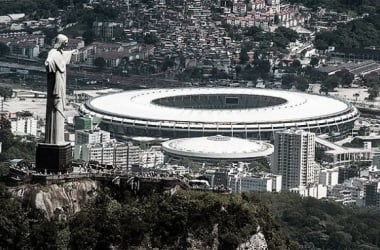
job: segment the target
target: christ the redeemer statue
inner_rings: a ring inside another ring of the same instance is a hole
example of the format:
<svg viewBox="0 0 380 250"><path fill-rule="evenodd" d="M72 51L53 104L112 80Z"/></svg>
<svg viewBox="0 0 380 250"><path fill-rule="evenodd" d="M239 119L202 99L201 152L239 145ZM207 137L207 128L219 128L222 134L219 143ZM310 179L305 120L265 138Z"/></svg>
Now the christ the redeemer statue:
<svg viewBox="0 0 380 250"><path fill-rule="evenodd" d="M45 138L45 143L52 144L61 145L65 143L64 138L64 128L65 114L64 116L66 93L66 65L70 63L71 56L77 54L79 50L64 51L64 49L67 45L68 39L65 35L59 34L56 38L54 48L49 51L48 56L45 62L45 65L47 73L47 98L46 115Z"/></svg>

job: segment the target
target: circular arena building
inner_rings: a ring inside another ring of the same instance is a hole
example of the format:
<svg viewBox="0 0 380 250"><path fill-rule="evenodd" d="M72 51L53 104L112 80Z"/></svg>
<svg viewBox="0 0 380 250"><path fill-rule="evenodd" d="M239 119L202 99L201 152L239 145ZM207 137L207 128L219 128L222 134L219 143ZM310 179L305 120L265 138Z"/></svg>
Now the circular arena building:
<svg viewBox="0 0 380 250"><path fill-rule="evenodd" d="M209 136L218 134L235 137L263 139L272 139L275 131L291 128L297 128L338 138L347 136L351 132L355 120L359 117L359 113L353 105L338 99L326 96L279 90L238 88L180 88L178 89L153 89L129 91L103 96L90 100L81 106L80 110L81 114L87 114L94 117L102 118L101 127L117 137L128 136L147 136L177 138Z"/></svg>
<svg viewBox="0 0 380 250"><path fill-rule="evenodd" d="M239 138L216 135L217 136L189 138L183 138L170 140L162 143L162 149L166 155L172 158L181 160L182 159L187 159L196 162L218 162L222 161L229 162L241 162L252 161L256 159L270 156L274 152L273 145L259 141L248 140Z"/></svg>

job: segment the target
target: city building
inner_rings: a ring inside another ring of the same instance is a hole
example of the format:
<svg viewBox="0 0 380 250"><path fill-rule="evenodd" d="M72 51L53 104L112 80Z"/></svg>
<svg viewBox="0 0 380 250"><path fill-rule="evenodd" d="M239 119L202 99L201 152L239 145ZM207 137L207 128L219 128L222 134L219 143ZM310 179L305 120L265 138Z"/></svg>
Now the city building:
<svg viewBox="0 0 380 250"><path fill-rule="evenodd" d="M274 142L274 160L272 166L272 172L275 174L282 175L282 189L287 190L301 186L307 186L315 182L315 134L313 133L292 129L290 130L285 130L281 132L276 132Z"/></svg>
<svg viewBox="0 0 380 250"><path fill-rule="evenodd" d="M96 37L98 37L107 40L112 40L118 37L122 36L123 32L123 27L122 23L108 22L94 22L93 25L93 31Z"/></svg>
<svg viewBox="0 0 380 250"><path fill-rule="evenodd" d="M93 122L91 117L85 116L75 116L74 119L74 130L91 130L93 127Z"/></svg>
<svg viewBox="0 0 380 250"><path fill-rule="evenodd" d="M349 165L351 166L345 166L339 167L338 179L338 183L343 183L344 181L354 177L360 177L360 170L358 166L354 165Z"/></svg>
<svg viewBox="0 0 380 250"><path fill-rule="evenodd" d="M233 192L280 192L282 187L282 175L277 175L266 173L259 173L257 174L250 174L243 176L238 175L230 179L229 186Z"/></svg>
<svg viewBox="0 0 380 250"><path fill-rule="evenodd" d="M145 168L153 167L161 165L164 163L164 155L162 151L160 146L153 146L149 148L144 150L140 150L139 164Z"/></svg>
<svg viewBox="0 0 380 250"><path fill-rule="evenodd" d="M294 192L299 194L300 196L307 197L312 197L318 199L326 198L327 196L327 187L323 185L319 184L311 184L307 186L300 186L296 188L292 188L288 190L291 192Z"/></svg>
<svg viewBox="0 0 380 250"><path fill-rule="evenodd" d="M117 167L130 167L134 164L139 164L139 158L135 156L140 156L140 149L125 143L120 143L113 141L108 142L76 145L74 152L74 159L78 160L82 160L88 162L92 161L97 162L102 165Z"/></svg>
<svg viewBox="0 0 380 250"><path fill-rule="evenodd" d="M322 169L319 174L319 184L321 184L324 186L332 187L338 184L338 180L339 172L338 168L333 168L331 169Z"/></svg>
<svg viewBox="0 0 380 250"><path fill-rule="evenodd" d="M364 184L364 198L365 206L373 206L380 207L380 199L379 184L379 180L371 180Z"/></svg>
<svg viewBox="0 0 380 250"><path fill-rule="evenodd" d="M105 143L110 141L110 133L106 131L100 130L76 130L75 133L75 145L89 144L100 143Z"/></svg>
<svg viewBox="0 0 380 250"><path fill-rule="evenodd" d="M36 119L33 117L16 117L18 118L10 119L11 127L11 131L14 135L18 135L22 136L27 135L37 136L37 119Z"/></svg>
<svg viewBox="0 0 380 250"><path fill-rule="evenodd" d="M219 168L215 168L207 170L206 171L204 175L207 179L211 187L222 186L227 187L229 180L228 182L229 177L230 169L229 167L217 167Z"/></svg>
<svg viewBox="0 0 380 250"><path fill-rule="evenodd" d="M329 199L347 206L357 206L362 207L365 205L364 200L364 184L369 181L368 180L356 177L345 180L343 183L333 186L330 190L329 188L328 197Z"/></svg>

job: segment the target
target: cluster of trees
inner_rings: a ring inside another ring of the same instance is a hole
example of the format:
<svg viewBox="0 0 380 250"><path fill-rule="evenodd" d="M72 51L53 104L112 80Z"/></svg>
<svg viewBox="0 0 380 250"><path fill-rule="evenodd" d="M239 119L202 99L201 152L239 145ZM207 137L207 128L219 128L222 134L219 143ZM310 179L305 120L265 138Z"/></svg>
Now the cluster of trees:
<svg viewBox="0 0 380 250"><path fill-rule="evenodd" d="M63 23L78 23L77 26L82 31L82 35L84 39L86 44L92 43L95 37L95 35L92 29L93 24L95 21L102 22L110 21L114 21L118 18L121 10L111 4L104 2L94 5L92 9L86 8L79 4L74 8L69 8L65 13L63 17ZM115 29L115 34L119 39L123 34L122 29Z"/></svg>
<svg viewBox="0 0 380 250"><path fill-rule="evenodd" d="M55 219L48 221L42 217L40 212L36 211L23 212L20 202L11 199L0 184L0 208L2 212L0 216L0 246L9 249L109 249L115 248L126 249L132 249L139 247L146 249L186 249L192 246L198 249L204 249L219 245L218 249L236 249L239 243L245 242L255 233L259 224L268 242L269 249L296 249L296 244L288 239L273 220L267 209L259 203L250 202L235 194L228 195L205 192L182 191L172 196L167 196L156 194L140 197L133 196L128 191L123 194L119 190L113 194L112 188L107 188L102 192L85 209L71 217L66 222Z"/></svg>
<svg viewBox="0 0 380 250"><path fill-rule="evenodd" d="M16 13L24 13L31 16L35 18L45 18L59 15L58 14L58 9L66 9L68 6L73 5L78 7L85 3L88 3L88 0L18 0L16 1L8 1L4 4L0 5L0 15L4 15Z"/></svg>
<svg viewBox="0 0 380 250"><path fill-rule="evenodd" d="M10 121L1 116L0 121L0 142L2 142L2 152L0 155L0 162L8 161L8 160L17 158L19 159L23 159L30 162L34 161L35 153L35 142L30 142L24 141L19 138L14 136L11 131L11 126Z"/></svg>
<svg viewBox="0 0 380 250"><path fill-rule="evenodd" d="M302 249L380 249L380 243L379 236L380 228L380 210L373 208L347 208L335 203L327 201L321 201L311 198L302 198L295 194L291 193L271 194L273 193L262 193L259 195L252 195L270 208L270 210L281 225L282 229L286 231L290 238L298 242Z"/></svg>
<svg viewBox="0 0 380 250"><path fill-rule="evenodd" d="M286 52L286 49L290 42L295 42L299 37L298 33L291 29L285 27L281 27L277 28L274 32L266 32L261 29L257 27L250 27L243 31L244 36L251 40L242 43L242 51L248 51L255 47L255 42L259 42L261 47L261 48L278 52Z"/></svg>
<svg viewBox="0 0 380 250"><path fill-rule="evenodd" d="M281 27L277 28L274 32L267 32L258 27L250 27L243 30L235 26L225 24L224 27L229 37L230 37L234 40L241 41L244 37L244 42L242 42L241 50L245 52L249 51L253 48L257 48L258 42L261 49L274 51L282 53L287 53L286 48L290 42L295 42L300 36L293 30L285 27Z"/></svg>
<svg viewBox="0 0 380 250"><path fill-rule="evenodd" d="M309 83L307 79L303 77L292 74L287 74L282 77L282 88L285 89L289 89L293 87L293 86L298 90L302 91L306 91L309 87Z"/></svg>
<svg viewBox="0 0 380 250"><path fill-rule="evenodd" d="M376 11L379 7L378 8L377 0L287 0L292 4L301 4L307 7L311 8L315 10L320 7L326 8L332 10L345 13L345 12L354 11L360 14L363 13L368 13Z"/></svg>
<svg viewBox="0 0 380 250"><path fill-rule="evenodd" d="M317 49L324 50L328 48L328 46L334 46L338 48L362 48L370 46L380 46L380 14L374 14L369 16L362 19L357 19L346 24L339 24L336 30L332 31L319 32L316 36L314 44Z"/></svg>
<svg viewBox="0 0 380 250"><path fill-rule="evenodd" d="M333 75L329 76L325 76L321 85L321 92L325 92L327 95L327 93L332 91L339 86L349 86L352 82L354 78L354 75L347 70L342 70L338 72L337 72Z"/></svg>
<svg viewBox="0 0 380 250"><path fill-rule="evenodd" d="M54 1L48 0L20 0L18 1L8 1L4 4L0 4L0 15L4 15L18 13L23 13L28 14L36 18L45 18L58 15L58 8Z"/></svg>
<svg viewBox="0 0 380 250"><path fill-rule="evenodd" d="M271 68L269 60L256 58L253 62L242 67L240 66L236 66L235 70L238 77L244 80L248 80L255 81L260 77L264 79L268 79L269 77L270 68Z"/></svg>

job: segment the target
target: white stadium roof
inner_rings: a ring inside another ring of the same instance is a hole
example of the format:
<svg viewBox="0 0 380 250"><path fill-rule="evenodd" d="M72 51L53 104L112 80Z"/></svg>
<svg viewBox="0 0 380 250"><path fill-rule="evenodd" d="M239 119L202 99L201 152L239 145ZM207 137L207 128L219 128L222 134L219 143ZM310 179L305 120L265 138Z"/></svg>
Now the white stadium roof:
<svg viewBox="0 0 380 250"><path fill-rule="evenodd" d="M206 159L204 158L221 160L226 159L232 159L236 160L262 157L271 155L273 152L273 145L259 141L247 140L233 137L229 137L218 135L215 136L205 137L188 138L176 139L164 142L161 147L165 152L179 156Z"/></svg>
<svg viewBox="0 0 380 250"><path fill-rule="evenodd" d="M327 133L332 136L339 138L346 136L351 132L354 122L359 116L358 110L351 104L329 96L313 95L305 93L277 90L242 88L180 88L176 89L153 89L129 91L98 97L87 102L80 107L81 114L85 114L102 119L103 126L115 136L121 137L127 135L175 138L207 136L219 134L235 137L267 139L271 139L276 131L295 127L320 134Z"/></svg>
<svg viewBox="0 0 380 250"><path fill-rule="evenodd" d="M130 91L98 97L90 101L87 105L88 108L96 113L130 119L143 120L170 121L200 123L264 123L296 121L328 117L347 111L350 107L349 104L334 98L318 95L312 95L304 93L277 90L234 88L187 88L182 89L155 89ZM285 103L279 105L259 108L235 109L201 109L181 108L164 106L153 103L153 100L169 97L192 95L218 95L216 94L241 95L261 95L286 99Z"/></svg>

